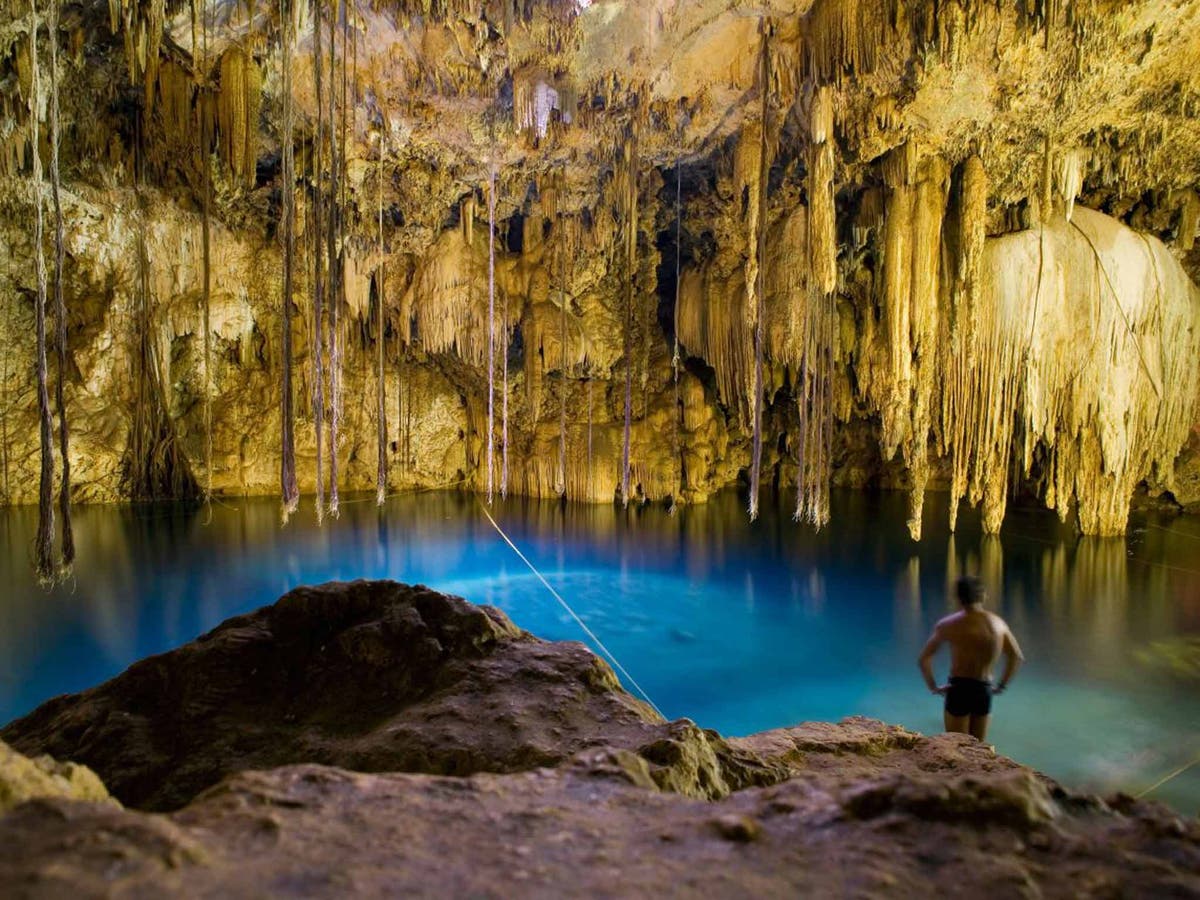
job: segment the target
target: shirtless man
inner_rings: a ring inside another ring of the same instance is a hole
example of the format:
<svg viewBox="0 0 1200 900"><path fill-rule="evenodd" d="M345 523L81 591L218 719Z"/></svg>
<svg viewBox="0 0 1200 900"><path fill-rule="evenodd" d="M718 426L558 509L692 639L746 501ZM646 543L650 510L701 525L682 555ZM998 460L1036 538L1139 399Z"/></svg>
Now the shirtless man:
<svg viewBox="0 0 1200 900"><path fill-rule="evenodd" d="M945 697L944 723L947 732L969 733L981 741L985 740L990 718L992 695L1002 693L1016 673L1024 658L1019 646L1007 625L1000 617L983 609L985 591L977 578L963 577L957 581L956 592L963 609L939 621L919 657L919 664L929 691ZM951 673L948 684L939 687L933 675L932 660L942 643L949 643L951 651ZM1002 653L1006 659L1001 681L993 687L991 680L991 669Z"/></svg>

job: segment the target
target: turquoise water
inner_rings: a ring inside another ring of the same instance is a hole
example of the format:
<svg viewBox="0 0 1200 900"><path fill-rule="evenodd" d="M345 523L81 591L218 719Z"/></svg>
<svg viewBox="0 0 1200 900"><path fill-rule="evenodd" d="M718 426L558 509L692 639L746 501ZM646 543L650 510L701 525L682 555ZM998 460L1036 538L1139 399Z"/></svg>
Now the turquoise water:
<svg viewBox="0 0 1200 900"><path fill-rule="evenodd" d="M953 607L948 588L961 571L980 574L1024 647L1029 663L1005 696L996 699L991 739L998 749L1079 789L1139 791L1200 753L1200 684L1169 673L1152 647L1158 642L1200 633L1200 519L1137 520L1125 539L1078 539L1049 512L1015 511L998 539L981 536L977 518L965 512L953 537L936 494L926 503L925 539L917 545L907 535L902 495L835 493L832 525L820 532L793 523L784 508L767 508L758 523L747 523L739 497L728 495L670 516L661 508L570 507L517 499L496 503L495 514L506 530L664 711L734 735L801 722L866 714L930 733L941 729L940 701L925 691L914 661L932 624ZM36 512L28 507L0 513L0 723L27 712L52 696L97 684L144 656L178 646L230 616L268 603L296 584L365 577L420 582L504 609L518 624L548 639L584 639L578 627L491 528L474 498L444 492L393 498L380 514L371 499L351 498L339 519L318 529L308 508L282 530L274 500L216 503L208 513L161 506L90 506L75 511L79 556L75 582L47 594L31 582L29 561ZM1200 765L1151 794L1191 814L1200 810Z"/></svg>

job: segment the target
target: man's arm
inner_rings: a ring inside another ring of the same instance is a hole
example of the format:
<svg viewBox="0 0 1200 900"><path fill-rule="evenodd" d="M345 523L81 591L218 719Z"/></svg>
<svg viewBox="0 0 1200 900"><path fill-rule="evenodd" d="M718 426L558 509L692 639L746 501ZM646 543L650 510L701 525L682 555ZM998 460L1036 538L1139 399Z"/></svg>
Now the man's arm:
<svg viewBox="0 0 1200 900"><path fill-rule="evenodd" d="M945 639L939 624L930 636L921 653L918 662L920 668L927 686L931 693L938 694L944 694L947 689L938 686L933 674L932 661L935 654Z"/></svg>
<svg viewBox="0 0 1200 900"><path fill-rule="evenodd" d="M1020 667L1024 660L1024 656L1017 642L1010 629L1006 625L1003 643L1003 651L1005 658L1005 667L1000 681L995 688L994 693L1003 692Z"/></svg>

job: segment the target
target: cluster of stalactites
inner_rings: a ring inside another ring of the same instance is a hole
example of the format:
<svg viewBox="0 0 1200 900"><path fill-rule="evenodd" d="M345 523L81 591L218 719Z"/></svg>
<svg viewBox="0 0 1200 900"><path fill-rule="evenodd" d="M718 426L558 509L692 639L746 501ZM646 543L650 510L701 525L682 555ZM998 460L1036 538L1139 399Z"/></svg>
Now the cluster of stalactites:
<svg viewBox="0 0 1200 900"><path fill-rule="evenodd" d="M131 85L143 85L148 104L152 103L153 89L158 79L159 57L166 19L166 0L108 0L109 22L113 35L119 33L123 36L127 71Z"/></svg>
<svg viewBox="0 0 1200 900"><path fill-rule="evenodd" d="M1197 416L1200 292L1160 241L1133 231L1110 218L1073 204L1087 159L1074 150L1048 157L1042 221L1033 229L986 241L988 180L978 157L969 157L952 173L936 155L921 158L911 145L894 151L882 166L886 190L882 241L883 271L878 300L885 329L876 336L869 316L861 342L875 361L861 372L864 396L880 417L884 458L899 454L911 479L910 532L918 539L931 450L950 459L951 526L962 498L982 507L985 530L996 532L1003 521L1010 484L1018 476L1038 476L1046 503L1065 517L1073 513L1085 533L1116 534L1124 530L1135 485L1150 476L1169 486L1173 461Z"/></svg>
<svg viewBox="0 0 1200 900"><path fill-rule="evenodd" d="M873 71L892 19L885 6L891 5L875 0L816 0L806 20L808 34L803 44L806 74L820 84L838 81L846 74L865 73Z"/></svg>
<svg viewBox="0 0 1200 900"><path fill-rule="evenodd" d="M1037 3L1003 4L979 0L958 0L946 4L900 0L816 0L803 20L802 58L803 75L821 84L840 83L846 78L875 72L881 58L900 41L908 42L914 52L931 49L950 61L960 61L965 36L974 31L985 14L1014 17L1018 28L1030 34L1044 34L1047 46L1051 30L1062 29L1078 66L1081 45L1092 35L1101 19L1095 0L1043 0Z"/></svg>
<svg viewBox="0 0 1200 900"><path fill-rule="evenodd" d="M509 493L538 497L562 496L571 502L604 503L619 498L622 487L620 473L623 456L623 429L620 421L612 418L608 409L604 382L573 382L570 394L571 408L575 413L568 419L565 466L561 487L557 446L559 439L558 423L542 422L515 445L509 480ZM662 453L662 435L669 426L669 410L663 407L648 418L635 421L632 426L630 475L632 500L659 500L675 496L678 490L678 475L673 462Z"/></svg>
<svg viewBox="0 0 1200 900"><path fill-rule="evenodd" d="M1197 416L1200 292L1164 245L1096 212L1077 207L1070 221L1060 214L1040 228L990 241L982 257L973 381L975 415L962 453L973 449L966 496L984 504L985 528L997 531L1004 516L1009 460L1018 461L1027 476L1039 462L1047 504L1065 517L1074 511L1084 533L1120 534L1126 526L1130 500L1137 484L1152 474L1170 487L1175 458Z"/></svg>
<svg viewBox="0 0 1200 900"><path fill-rule="evenodd" d="M514 123L517 129L526 131L539 139L545 137L553 122L568 126L573 120L577 104L576 92L571 84L563 79L555 79L536 69L518 71L513 77L513 109Z"/></svg>
<svg viewBox="0 0 1200 900"><path fill-rule="evenodd" d="M401 329L404 343L411 343L418 335L422 347L429 353L453 353L475 366L486 366L489 345L487 303L486 247L476 249L467 239L467 227L444 231L423 260L402 300ZM503 348L507 341L497 333L490 338Z"/></svg>
<svg viewBox="0 0 1200 900"><path fill-rule="evenodd" d="M232 45L223 51L217 64L219 84L210 95L194 72L175 60L165 59L158 68L149 101L163 146L153 143L145 149L151 160L162 162L176 160L195 153L194 166L199 170L207 154L215 149L235 184L248 188L255 187L263 95L264 74L253 55L240 46ZM201 134L208 135L209 147L201 146Z"/></svg>
<svg viewBox="0 0 1200 900"><path fill-rule="evenodd" d="M920 537L923 497L929 474L928 443L933 417L932 399L942 353L938 352L942 321L940 302L943 220L946 208L949 174L947 165L936 155L921 159L911 140L890 152L882 165L885 187L883 239L883 271L878 300L885 330L877 346L883 357L864 380L863 390L870 405L880 414L881 444L885 460L899 453L910 473L912 483L908 527L915 540ZM873 317L867 317L865 341L868 346L875 342Z"/></svg>
<svg viewBox="0 0 1200 900"><path fill-rule="evenodd" d="M170 148L187 147L200 142L196 132L195 104L196 96L196 80L193 72L178 62L168 59L159 66L155 88L151 96L162 129L163 139Z"/></svg>

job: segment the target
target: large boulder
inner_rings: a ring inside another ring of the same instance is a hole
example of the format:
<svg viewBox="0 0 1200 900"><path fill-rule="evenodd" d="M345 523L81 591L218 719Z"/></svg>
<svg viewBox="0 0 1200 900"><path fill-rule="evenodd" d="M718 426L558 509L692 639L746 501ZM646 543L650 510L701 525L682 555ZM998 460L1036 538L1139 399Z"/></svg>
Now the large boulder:
<svg viewBox="0 0 1200 900"><path fill-rule="evenodd" d="M518 771L557 764L590 745L646 750L658 779L685 793L721 797L734 787L786 776L740 759L720 738L685 721L668 724L621 688L610 667L579 643L543 641L519 629L500 611L426 589L380 580L296 588L271 606L231 619L182 648L140 661L109 682L78 694L59 697L0 730L1 737L26 754L48 754L90 765L125 805L152 810L176 809L226 774L311 761L364 772L397 771L453 775Z"/></svg>

